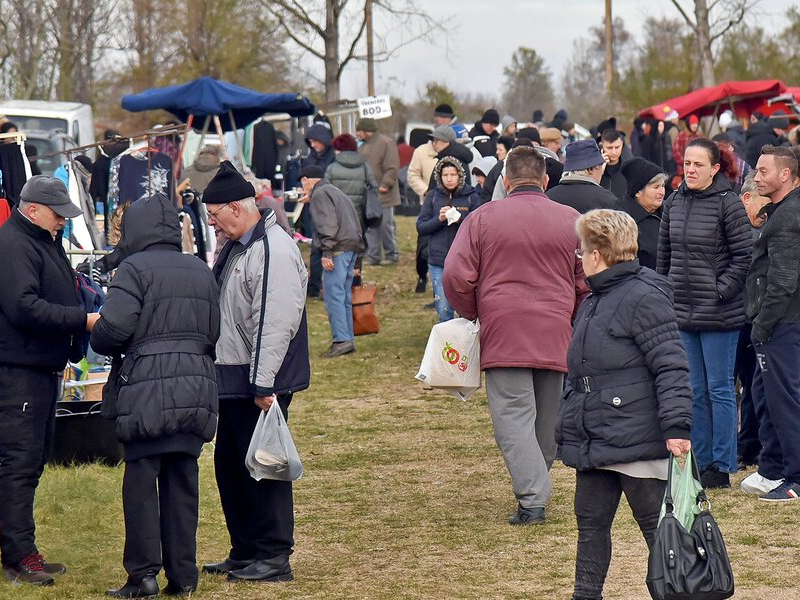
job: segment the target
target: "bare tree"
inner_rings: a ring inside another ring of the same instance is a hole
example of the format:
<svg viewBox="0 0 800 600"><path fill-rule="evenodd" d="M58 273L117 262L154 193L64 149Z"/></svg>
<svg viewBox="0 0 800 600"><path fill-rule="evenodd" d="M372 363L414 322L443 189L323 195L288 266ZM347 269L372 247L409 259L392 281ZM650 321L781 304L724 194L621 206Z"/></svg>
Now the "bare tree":
<svg viewBox="0 0 800 600"><path fill-rule="evenodd" d="M323 7L315 0L262 0L264 9L276 19L280 30L303 52L320 60L324 65L324 82L327 102L334 102L340 99L340 80L345 69L353 60L366 60L366 55L360 49L366 26L366 0L355 2L348 0L325 0ZM390 43L387 36L379 36L379 47L374 54L375 62L386 62L403 47L436 31L446 35L445 29L425 13L416 0L372 0L373 10L389 17L392 23L391 30L400 37Z"/></svg>
<svg viewBox="0 0 800 600"><path fill-rule="evenodd" d="M730 30L745 19L748 13L760 0L711 0L710 4L707 0L693 0L693 12L684 7L682 0L670 0L694 34L700 63L700 83L702 87L715 86L714 60L713 47L716 41L721 39ZM690 16L691 11L694 16Z"/></svg>

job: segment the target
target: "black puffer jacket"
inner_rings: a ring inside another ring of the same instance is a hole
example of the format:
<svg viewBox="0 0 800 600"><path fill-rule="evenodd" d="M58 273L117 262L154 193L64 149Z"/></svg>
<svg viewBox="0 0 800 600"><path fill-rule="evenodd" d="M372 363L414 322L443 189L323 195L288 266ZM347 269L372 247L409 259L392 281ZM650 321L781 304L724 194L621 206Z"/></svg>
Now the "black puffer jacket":
<svg viewBox="0 0 800 600"><path fill-rule="evenodd" d="M616 464L668 457L665 439L690 439L692 399L688 375L688 360L680 338L671 301L669 281L634 261L617 264L587 279L592 291L578 309L567 357L569 373L556 427L556 437L564 464L583 470Z"/></svg>
<svg viewBox="0 0 800 600"><path fill-rule="evenodd" d="M122 228L130 253L121 264L110 286L100 319L92 332L91 343L94 350L107 355L125 354L124 361L117 361L104 392L103 415L116 420L116 434L125 447L126 460L170 452L184 452L199 456L203 441L210 441L215 434L218 399L214 365L214 347L219 335L220 320L218 288L210 269L198 258L181 253L180 234L176 209L162 194L134 203L123 217Z"/></svg>
<svg viewBox="0 0 800 600"><path fill-rule="evenodd" d="M573 208L582 214L595 209L605 209L618 210L618 199L612 192L602 187L588 177L580 176L569 176L562 179L558 185L547 190L547 196L554 201Z"/></svg>
<svg viewBox="0 0 800 600"><path fill-rule="evenodd" d="M427 193L416 223L418 233L423 236L430 236L428 248L429 264L443 267L445 259L461 224L470 212L480 207L480 197L473 187L466 182L466 175L459 161L451 157L446 157L439 161L434 169L433 175L437 183L437 187ZM446 191L441 182L441 171L446 166L453 166L457 169L459 176L458 188L452 193ZM439 221L439 211L446 206L452 206L459 210L461 217L458 221L450 225L445 221Z"/></svg>
<svg viewBox="0 0 800 600"><path fill-rule="evenodd" d="M657 272L671 278L675 292L675 309L680 329L699 331L704 330L727 331L741 328L745 323L743 298L744 284L750 263L752 243L752 229L740 199L731 189L730 183L722 173L717 173L711 185L703 191L694 191L687 188L685 182L664 202L658 245Z"/></svg>
<svg viewBox="0 0 800 600"><path fill-rule="evenodd" d="M753 258L746 285L746 309L748 320L753 323L753 338L760 342L768 341L777 323L800 323L800 188L796 188L777 204L766 222L759 231L753 250Z"/></svg>

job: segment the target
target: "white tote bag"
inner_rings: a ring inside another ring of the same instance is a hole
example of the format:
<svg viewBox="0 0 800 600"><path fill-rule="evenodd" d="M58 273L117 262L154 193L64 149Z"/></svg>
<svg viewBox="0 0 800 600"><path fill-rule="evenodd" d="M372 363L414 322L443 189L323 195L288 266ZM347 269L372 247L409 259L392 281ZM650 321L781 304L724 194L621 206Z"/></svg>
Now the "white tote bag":
<svg viewBox="0 0 800 600"><path fill-rule="evenodd" d="M430 387L446 390L465 401L481 386L480 359L480 323L462 318L457 318L433 326L419 371L415 377Z"/></svg>

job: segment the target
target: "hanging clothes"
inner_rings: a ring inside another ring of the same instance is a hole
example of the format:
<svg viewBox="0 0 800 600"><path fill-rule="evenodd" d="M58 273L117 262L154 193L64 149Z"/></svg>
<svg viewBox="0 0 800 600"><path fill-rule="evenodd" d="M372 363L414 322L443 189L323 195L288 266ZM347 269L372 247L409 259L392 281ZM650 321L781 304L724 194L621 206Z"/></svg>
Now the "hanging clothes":
<svg viewBox="0 0 800 600"><path fill-rule="evenodd" d="M0 144L0 169L2 172L2 182L5 198L9 201L12 206L19 202L19 195L24 185L30 176L30 166L24 153L24 142L17 143L12 142Z"/></svg>
<svg viewBox="0 0 800 600"><path fill-rule="evenodd" d="M252 154L252 169L255 176L260 179L272 179L275 173L275 168L278 163L278 147L275 127L269 122L265 121L261 121L253 127Z"/></svg>
<svg viewBox="0 0 800 600"><path fill-rule="evenodd" d="M99 203L103 205L104 216L106 214L106 223L109 222L108 200L110 168L112 159L126 150L130 146L126 140L122 140L110 144L106 144L98 147L98 157L91 169L91 180L89 190L91 198L95 204Z"/></svg>
<svg viewBox="0 0 800 600"><path fill-rule="evenodd" d="M109 209L125 202L133 202L161 192L175 202L175 188L172 168L173 162L167 155L160 152L149 150L129 150L112 160L109 178Z"/></svg>

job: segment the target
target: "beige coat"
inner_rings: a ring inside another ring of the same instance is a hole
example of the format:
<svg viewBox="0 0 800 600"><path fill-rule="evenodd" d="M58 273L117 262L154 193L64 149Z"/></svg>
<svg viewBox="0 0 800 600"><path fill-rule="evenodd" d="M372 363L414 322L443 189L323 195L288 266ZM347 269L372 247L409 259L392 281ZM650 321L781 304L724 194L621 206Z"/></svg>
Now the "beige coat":
<svg viewBox="0 0 800 600"><path fill-rule="evenodd" d="M401 201L398 180L399 156L396 144L388 137L377 132L362 143L358 150L359 154L364 158L372 171L379 186L389 190L385 193L379 193L382 206L387 207L400 205Z"/></svg>
<svg viewBox="0 0 800 600"><path fill-rule="evenodd" d="M438 161L437 154L430 141L415 149L408 170L408 184L420 198L420 204L424 199L425 195L428 190L434 168Z"/></svg>

